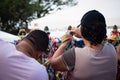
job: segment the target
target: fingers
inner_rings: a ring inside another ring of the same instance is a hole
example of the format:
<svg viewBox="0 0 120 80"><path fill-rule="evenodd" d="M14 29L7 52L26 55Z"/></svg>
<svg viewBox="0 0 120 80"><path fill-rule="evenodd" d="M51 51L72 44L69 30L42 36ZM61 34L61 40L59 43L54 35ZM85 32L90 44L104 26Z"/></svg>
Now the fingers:
<svg viewBox="0 0 120 80"><path fill-rule="evenodd" d="M72 28L70 31L73 35L79 38L81 38L81 35L80 28Z"/></svg>
<svg viewBox="0 0 120 80"><path fill-rule="evenodd" d="M61 38L63 43L72 39L70 38L73 36L66 34L61 37L63 38Z"/></svg>

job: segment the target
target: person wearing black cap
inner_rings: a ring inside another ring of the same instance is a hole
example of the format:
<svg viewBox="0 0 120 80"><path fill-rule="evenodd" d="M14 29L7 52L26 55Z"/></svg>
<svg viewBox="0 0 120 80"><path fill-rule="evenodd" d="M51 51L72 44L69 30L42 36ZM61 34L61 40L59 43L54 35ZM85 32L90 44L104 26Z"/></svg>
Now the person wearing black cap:
<svg viewBox="0 0 120 80"><path fill-rule="evenodd" d="M23 38L23 40L16 45L16 46L10 43L2 41L1 39L0 42L0 46L1 44L0 49L0 80L48 80L48 75L45 67L38 62L37 60L47 49L49 41L48 35L43 31L39 30L35 30L31 32L27 35L27 36Z"/></svg>
<svg viewBox="0 0 120 80"><path fill-rule="evenodd" d="M64 71L70 71L71 73L71 79L74 80L116 80L117 68L117 57L115 48L109 43L103 44L104 39L107 37L106 34L106 24L104 16L99 12L96 10L93 10L89 11L82 17L81 22L78 28L71 30L72 33L77 37L82 38L85 44L86 45L82 48L78 48L78 47L70 49L67 51L65 51L65 48L70 42L71 35L66 35L68 34L63 35L62 40L63 42L54 54L51 61L50 61L52 66L55 70ZM67 41L66 39L67 37Z"/></svg>

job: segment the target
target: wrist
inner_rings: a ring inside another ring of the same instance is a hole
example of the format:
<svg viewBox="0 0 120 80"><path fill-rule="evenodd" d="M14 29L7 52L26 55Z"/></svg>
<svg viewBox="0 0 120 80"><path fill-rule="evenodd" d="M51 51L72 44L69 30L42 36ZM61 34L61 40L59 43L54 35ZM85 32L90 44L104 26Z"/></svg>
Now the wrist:
<svg viewBox="0 0 120 80"><path fill-rule="evenodd" d="M61 44L61 47L65 48L68 44L69 43L65 42Z"/></svg>

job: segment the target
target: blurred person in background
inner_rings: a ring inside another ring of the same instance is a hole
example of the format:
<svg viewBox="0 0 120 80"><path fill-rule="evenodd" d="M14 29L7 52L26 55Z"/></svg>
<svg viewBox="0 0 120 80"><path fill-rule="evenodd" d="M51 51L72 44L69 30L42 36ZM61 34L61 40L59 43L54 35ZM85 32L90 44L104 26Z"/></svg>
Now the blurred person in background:
<svg viewBox="0 0 120 80"><path fill-rule="evenodd" d="M119 35L120 31L119 33L118 28L115 24L113 27L112 33L111 31L111 36L116 39L118 36L119 38Z"/></svg>
<svg viewBox="0 0 120 80"><path fill-rule="evenodd" d="M115 47L118 46L119 42L120 44L120 32L118 31L118 27L115 25L114 24L113 29L110 34L110 37L107 38L108 42L112 43Z"/></svg>

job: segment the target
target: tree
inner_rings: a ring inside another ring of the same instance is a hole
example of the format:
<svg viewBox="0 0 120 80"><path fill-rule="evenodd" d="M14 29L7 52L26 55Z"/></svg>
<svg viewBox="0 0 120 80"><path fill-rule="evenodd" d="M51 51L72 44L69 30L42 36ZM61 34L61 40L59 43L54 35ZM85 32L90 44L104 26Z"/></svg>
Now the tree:
<svg viewBox="0 0 120 80"><path fill-rule="evenodd" d="M8 31L9 32L13 27L14 29L15 24L16 25L21 19L22 21L27 23L27 19L28 20L31 15L32 17L33 12L34 14L34 9L33 8L34 4L29 4L30 0L6 0L2 1L0 0L0 22L1 26L0 24L1 30Z"/></svg>
<svg viewBox="0 0 120 80"><path fill-rule="evenodd" d="M59 9L61 9L66 6L73 6L77 4L77 1L75 0L37 0L39 1L39 5L40 7L37 11L37 17L41 17L45 16L45 15L50 13L51 11L55 11Z"/></svg>
<svg viewBox="0 0 120 80"><path fill-rule="evenodd" d="M8 32L13 31L14 28L15 30L15 25L19 23L22 24L24 21L26 24L26 30L27 28L27 22L33 19L34 18L42 17L46 15L47 14L48 14L52 11L56 11L56 10L64 8L62 7L68 5L72 6L77 4L78 3L74 1L76 0L63 0L65 1L61 0L0 0L0 29Z"/></svg>

